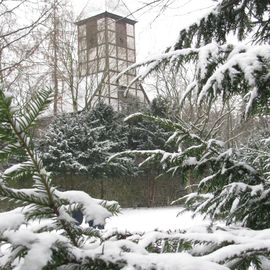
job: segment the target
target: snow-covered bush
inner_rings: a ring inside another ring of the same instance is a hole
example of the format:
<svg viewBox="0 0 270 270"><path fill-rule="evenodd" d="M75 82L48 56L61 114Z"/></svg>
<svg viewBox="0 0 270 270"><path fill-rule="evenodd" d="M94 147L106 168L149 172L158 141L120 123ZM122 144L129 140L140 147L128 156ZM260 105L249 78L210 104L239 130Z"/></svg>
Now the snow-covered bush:
<svg viewBox="0 0 270 270"><path fill-rule="evenodd" d="M121 115L113 110L111 106L100 103L94 109L89 111L85 110L79 113L69 114L60 116L50 125L48 130L44 132L44 135L38 140L39 150L44 164L48 170L56 174L71 174L87 175L92 178L99 178L118 177L124 173L132 175L136 171L134 162L130 159L122 158L110 163L107 162L108 157L113 153L127 149L128 141L128 127L123 123Z"/></svg>
<svg viewBox="0 0 270 270"><path fill-rule="evenodd" d="M163 147L170 150L170 147L164 144L171 135L171 132L150 121L135 121L131 124L123 123L124 116L117 112L113 111L112 107L103 103L99 103L96 107L89 111L85 110L79 113L69 114L62 115L55 119L49 127L37 141L37 147L47 170L55 174L74 175L86 175L93 179L100 179L118 177L125 175L131 177L140 174L144 175L150 172L151 168L138 168L136 160L128 158L121 158L108 162L108 158L115 153L132 149L159 149ZM153 103L151 107L147 110L150 115L160 114L158 113L163 110L160 105ZM152 175L157 168L152 168ZM154 173L157 175L161 171ZM159 162L155 165L159 166Z"/></svg>

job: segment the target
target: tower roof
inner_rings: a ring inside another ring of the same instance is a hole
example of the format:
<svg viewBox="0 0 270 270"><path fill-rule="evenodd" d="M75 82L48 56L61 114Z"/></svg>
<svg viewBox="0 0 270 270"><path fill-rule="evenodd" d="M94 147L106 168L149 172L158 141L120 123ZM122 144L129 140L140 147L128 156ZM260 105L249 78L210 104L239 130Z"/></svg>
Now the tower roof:
<svg viewBox="0 0 270 270"><path fill-rule="evenodd" d="M76 22L81 21L89 18L103 13L106 12L135 21L135 19L131 12L126 5L122 0L89 0L78 17Z"/></svg>

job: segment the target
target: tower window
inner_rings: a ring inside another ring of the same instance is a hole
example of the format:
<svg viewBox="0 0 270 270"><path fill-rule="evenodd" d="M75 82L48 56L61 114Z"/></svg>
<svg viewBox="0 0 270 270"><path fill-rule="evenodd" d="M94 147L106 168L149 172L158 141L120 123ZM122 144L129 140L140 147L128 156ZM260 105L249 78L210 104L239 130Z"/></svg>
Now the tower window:
<svg viewBox="0 0 270 270"><path fill-rule="evenodd" d="M83 50L87 49L87 45L86 38L82 38L81 40L80 38L79 45L79 50Z"/></svg>
<svg viewBox="0 0 270 270"><path fill-rule="evenodd" d="M106 43L105 42L105 32L103 31L101 32L99 32L98 35L98 44Z"/></svg>
<svg viewBox="0 0 270 270"><path fill-rule="evenodd" d="M83 25L79 25L78 27L79 37L85 37L86 35L86 26L84 23Z"/></svg>
<svg viewBox="0 0 270 270"><path fill-rule="evenodd" d="M123 47L127 47L127 43L126 28L126 23L122 21L118 21L117 23L116 21L116 42L117 46Z"/></svg>
<svg viewBox="0 0 270 270"><path fill-rule="evenodd" d="M127 35L132 36L134 36L134 26L130 24L127 24L126 26L127 30L126 28L127 32Z"/></svg>
<svg viewBox="0 0 270 270"><path fill-rule="evenodd" d="M108 31L108 42L114 44L116 43L116 39L115 32L112 31Z"/></svg>
<svg viewBox="0 0 270 270"><path fill-rule="evenodd" d="M107 18L107 23L109 31L110 30L115 31L115 20L111 18Z"/></svg>
<svg viewBox="0 0 270 270"><path fill-rule="evenodd" d="M89 61L93 60L97 58L97 48L90 48L92 49L88 50L88 57Z"/></svg>
<svg viewBox="0 0 270 270"><path fill-rule="evenodd" d="M127 47L130 49L135 49L135 45L134 38L130 37L127 37Z"/></svg>
<svg viewBox="0 0 270 270"><path fill-rule="evenodd" d="M128 50L128 61L133 62L135 62L135 51L133 50Z"/></svg>
<svg viewBox="0 0 270 270"><path fill-rule="evenodd" d="M105 18L102 18L97 21L97 25L98 31L102 31L105 30Z"/></svg>
<svg viewBox="0 0 270 270"><path fill-rule="evenodd" d="M124 48L119 47L118 50L118 58L121 59L126 60L127 56L126 53L127 55L126 49Z"/></svg>
<svg viewBox="0 0 270 270"><path fill-rule="evenodd" d="M97 22L96 20L92 20L87 22L87 34L88 48L92 48L97 46Z"/></svg>

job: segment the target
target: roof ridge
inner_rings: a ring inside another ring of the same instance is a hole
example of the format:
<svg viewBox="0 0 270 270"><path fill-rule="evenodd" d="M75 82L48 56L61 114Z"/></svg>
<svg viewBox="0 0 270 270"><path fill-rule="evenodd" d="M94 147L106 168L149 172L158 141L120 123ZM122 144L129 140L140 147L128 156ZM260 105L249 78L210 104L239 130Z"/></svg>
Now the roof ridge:
<svg viewBox="0 0 270 270"><path fill-rule="evenodd" d="M97 0L99 1L93 0L88 0L86 4L79 15L77 19L77 22L82 20L87 19L96 15L106 12L114 14L124 18L130 19L135 21L136 20L131 12L123 0Z"/></svg>

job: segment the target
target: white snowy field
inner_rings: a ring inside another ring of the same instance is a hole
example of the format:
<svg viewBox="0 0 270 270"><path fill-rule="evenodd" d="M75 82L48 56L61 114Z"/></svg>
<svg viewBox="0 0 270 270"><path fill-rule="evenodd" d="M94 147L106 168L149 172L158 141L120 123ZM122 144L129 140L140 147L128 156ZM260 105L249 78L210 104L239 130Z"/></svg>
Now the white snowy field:
<svg viewBox="0 0 270 270"><path fill-rule="evenodd" d="M121 231L138 232L145 232L157 229L162 230L175 230L182 229L180 230L190 229L194 227L198 232L198 227L203 226L209 224L209 220L205 220L200 216L196 216L194 219L191 212L185 212L179 215L178 215L182 208L180 207L161 207L157 208L141 208L131 209L133 208L123 209L118 216L114 216L108 219L107 218L105 229L116 229Z"/></svg>

